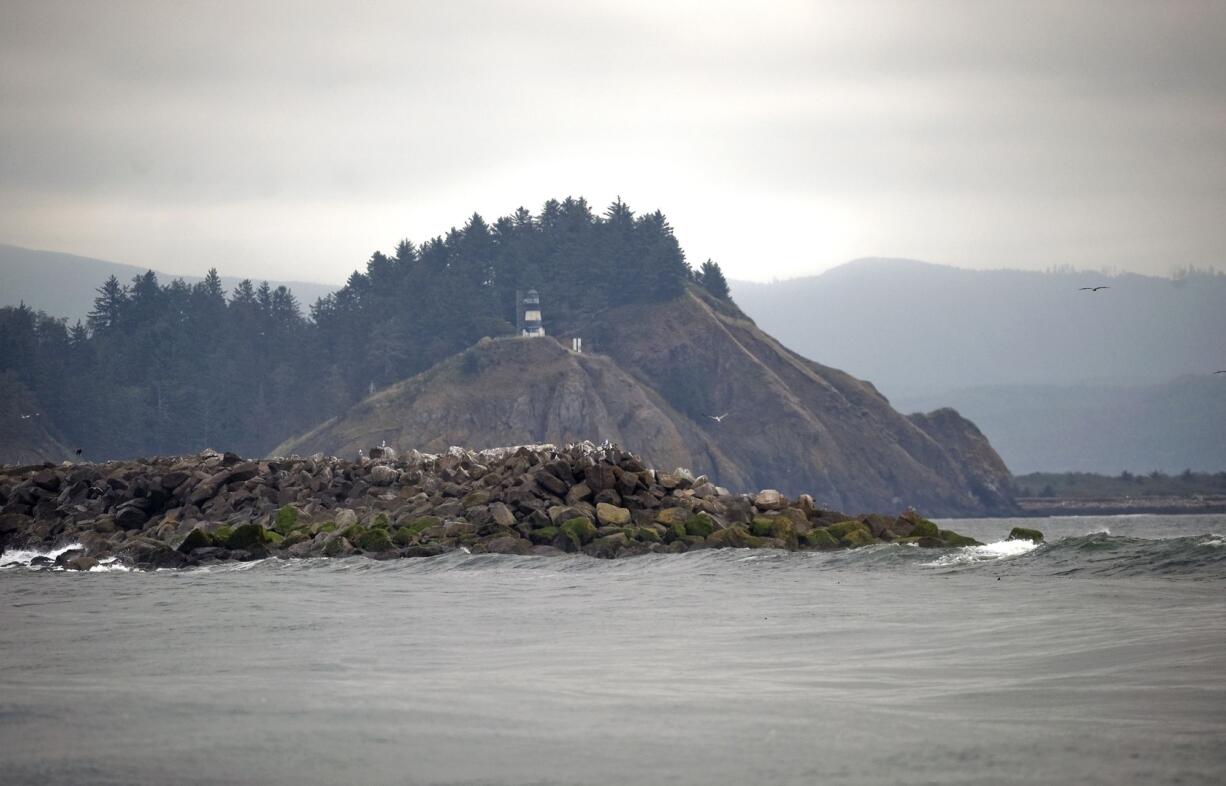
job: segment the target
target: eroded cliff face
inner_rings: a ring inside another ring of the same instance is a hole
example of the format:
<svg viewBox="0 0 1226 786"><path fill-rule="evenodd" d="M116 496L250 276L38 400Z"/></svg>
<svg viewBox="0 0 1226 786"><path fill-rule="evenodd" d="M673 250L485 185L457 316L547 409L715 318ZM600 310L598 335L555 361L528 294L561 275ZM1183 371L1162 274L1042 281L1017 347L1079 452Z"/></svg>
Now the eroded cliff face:
<svg viewBox="0 0 1226 786"><path fill-rule="evenodd" d="M276 453L351 455L384 442L400 450L438 451L454 444L477 448L516 444L609 440L638 453L656 468L688 467L735 491L775 487L788 494L813 493L821 504L848 510L897 510L910 504L931 515L967 515L1011 510L1006 467L973 425L954 414L910 419L900 414L868 383L795 355L763 332L733 306L693 290L672 303L620 308L601 314L582 335L595 354L574 354L552 339L516 339L486 342L426 372L382 391L339 418L277 448Z"/></svg>

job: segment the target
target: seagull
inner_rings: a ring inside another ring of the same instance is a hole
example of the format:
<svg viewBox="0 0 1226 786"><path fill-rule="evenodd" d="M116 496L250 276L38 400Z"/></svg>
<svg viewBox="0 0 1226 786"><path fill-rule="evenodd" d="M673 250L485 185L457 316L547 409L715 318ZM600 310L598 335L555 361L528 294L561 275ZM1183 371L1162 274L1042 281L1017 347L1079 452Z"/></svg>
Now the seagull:
<svg viewBox="0 0 1226 786"><path fill-rule="evenodd" d="M1087 291L1096 292L1100 290L1110 288L1110 286L1104 285L1098 285L1100 286L1087 287L1083 287L1079 288L1079 291Z"/></svg>
<svg viewBox="0 0 1226 786"><path fill-rule="evenodd" d="M39 413L32 413L30 414L24 414L20 415L20 419L24 420L39 416Z"/></svg>
<svg viewBox="0 0 1226 786"><path fill-rule="evenodd" d="M731 412L727 412L717 416L708 415L709 418L718 423L721 423L723 419L725 419Z"/></svg>

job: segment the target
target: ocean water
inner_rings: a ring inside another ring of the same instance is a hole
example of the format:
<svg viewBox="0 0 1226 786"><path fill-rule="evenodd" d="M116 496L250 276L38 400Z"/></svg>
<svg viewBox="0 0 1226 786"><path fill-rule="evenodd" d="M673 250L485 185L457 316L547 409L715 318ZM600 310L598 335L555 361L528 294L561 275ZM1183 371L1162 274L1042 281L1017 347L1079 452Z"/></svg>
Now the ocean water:
<svg viewBox="0 0 1226 786"><path fill-rule="evenodd" d="M1226 516L1137 517L948 521L989 546L945 551L887 546L824 554L728 550L611 561L455 554L425 560L265 562L177 572L48 572L25 568L32 554L5 553L0 571L0 783L78 784L740 784L1223 783L1226 773ZM1038 526L1050 539L1046 546L1001 540L1013 525Z"/></svg>

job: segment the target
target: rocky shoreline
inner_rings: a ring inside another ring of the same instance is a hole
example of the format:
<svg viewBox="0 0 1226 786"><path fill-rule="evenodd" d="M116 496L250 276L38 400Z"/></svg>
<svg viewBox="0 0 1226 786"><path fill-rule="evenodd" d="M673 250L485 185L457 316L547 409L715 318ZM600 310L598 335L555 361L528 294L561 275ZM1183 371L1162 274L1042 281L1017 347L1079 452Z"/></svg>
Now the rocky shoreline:
<svg viewBox="0 0 1226 786"><path fill-rule="evenodd" d="M683 470L664 472L648 469L639 458L614 446L583 443L562 447L544 445L481 451L454 449L440 455L414 453L399 459L389 450L371 449L372 457L355 463L321 455L252 461L210 450L193 456L91 464L51 464L0 468L0 549L50 549L79 543L54 561L60 567L85 571L110 560L139 569L177 568L222 561L364 555L376 559L431 556L462 548L471 553L556 555L575 552L605 558L717 548L836 549L891 542L934 548L977 545L977 541L941 528L910 510L894 518L875 514L852 516L822 507L806 494L790 500L772 489L753 495L735 495Z"/></svg>

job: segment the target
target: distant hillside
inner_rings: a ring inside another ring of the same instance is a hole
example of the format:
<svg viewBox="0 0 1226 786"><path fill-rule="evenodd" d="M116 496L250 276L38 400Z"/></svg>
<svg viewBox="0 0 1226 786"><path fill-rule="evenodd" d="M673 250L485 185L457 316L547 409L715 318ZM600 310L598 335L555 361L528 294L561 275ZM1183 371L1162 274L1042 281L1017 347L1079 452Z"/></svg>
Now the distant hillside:
<svg viewBox="0 0 1226 786"><path fill-rule="evenodd" d="M1189 468L1212 472L1226 471L1226 375L1209 376L1185 376L1161 385L1129 386L1086 385L1078 386L988 386L958 389L927 395L895 397L894 404L905 411L924 410L940 405L952 406L979 425L1015 473L1056 472L1144 473L1156 470L1175 474Z"/></svg>
<svg viewBox="0 0 1226 786"><path fill-rule="evenodd" d="M441 450L453 444L477 448L519 443L614 439L660 467L685 466L737 491L773 487L791 494L811 491L822 503L843 509L892 511L912 504L924 511L948 515L1010 510L1009 472L976 427L949 410L910 420L892 409L870 384L795 355L744 317L736 308L692 288L676 301L616 307L596 316L577 331L599 355L572 353L551 338L490 341L368 398L342 416L278 447L274 454L325 452L344 456L384 441L399 449ZM730 413L719 423L708 415Z"/></svg>
<svg viewBox="0 0 1226 786"><path fill-rule="evenodd" d="M1226 365L1226 275L1194 274L1175 280L1129 274L1116 276L1075 272L973 271L906 260L870 259L850 263L818 276L768 284L732 282L732 293L738 304L763 328L800 353L836 365L872 381L903 412L950 406L977 424L1013 471L1177 472L1187 468L1215 471L1226 467L1226 375L1206 376ZM1079 291L1079 286L1109 285L1098 293Z"/></svg>
<svg viewBox="0 0 1226 786"><path fill-rule="evenodd" d="M1158 384L1184 374L1203 374L1226 366L1226 275L1193 274L1179 281L1131 274L1113 276L1084 272L1050 273L1002 270L968 270L907 260L865 258L815 276L765 284L733 281L732 294L739 306L765 330L801 354L827 362L873 382L889 397L988 385ZM1079 287L1102 284L1112 288L1095 293L1078 291Z"/></svg>
<svg viewBox="0 0 1226 786"><path fill-rule="evenodd" d="M62 442L48 412L12 371L0 371L0 464L30 464L48 461L58 462L71 458L71 452Z"/></svg>
<svg viewBox="0 0 1226 786"><path fill-rule="evenodd" d="M84 318L92 308L97 289L109 276L114 275L124 284L129 284L134 277L146 272L146 268L50 251L41 251L0 244L0 306L15 306L22 302L53 317L66 317L71 321ZM336 290L338 286L301 282L269 282L274 288L283 284L291 290L304 310L318 299ZM203 280L196 276L178 276L154 271L162 282L167 283L177 277L191 284ZM228 292L240 282L239 278L223 276L221 281Z"/></svg>

